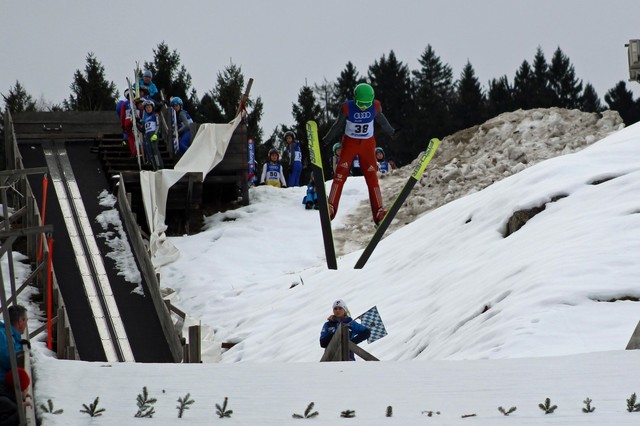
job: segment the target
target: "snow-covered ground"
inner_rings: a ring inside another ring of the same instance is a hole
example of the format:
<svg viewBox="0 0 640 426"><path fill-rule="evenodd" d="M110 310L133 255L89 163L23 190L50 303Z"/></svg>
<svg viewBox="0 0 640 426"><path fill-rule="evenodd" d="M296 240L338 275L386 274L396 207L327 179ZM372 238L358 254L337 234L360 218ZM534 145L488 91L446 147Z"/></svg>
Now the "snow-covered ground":
<svg viewBox="0 0 640 426"><path fill-rule="evenodd" d="M44 425L135 424L136 398L145 386L157 400L153 424L209 424L217 421L216 406L229 397L230 425L287 425L313 401L319 414L313 424L473 424L477 425L604 424L628 425L640 423L640 413L628 413L626 399L640 390L639 351L623 351L640 318L638 282L640 242L640 124L622 130L616 114L599 115L552 109L506 113L480 126L446 138L403 212L362 271L352 269L364 242L373 230L363 178L348 179L334 227L341 254L337 271L326 270L317 212L304 210L301 202L305 188L252 188L251 205L207 218L207 229L197 235L171 239L181 252L180 260L161 269L162 285L173 289L172 301L204 327L204 365L105 364L55 360L38 344L34 360L37 406L51 399L63 414L44 414ZM382 362L318 363L323 352L318 343L320 329L337 297L345 300L354 316L376 305L390 335L364 347ZM544 210L506 238L506 224L515 211L544 206ZM383 193L392 198L410 167L382 180ZM98 397L106 412L91 421L80 410ZM177 399L189 393L195 402L182 419L177 419ZM559 408L548 416L537 406L547 398ZM584 399L591 398L597 411L583 414ZM340 419L341 411L355 410L355 419ZM518 410L506 417L497 410L501 406ZM393 418L385 417L386 407L393 406ZM222 342L237 343L223 352Z"/></svg>

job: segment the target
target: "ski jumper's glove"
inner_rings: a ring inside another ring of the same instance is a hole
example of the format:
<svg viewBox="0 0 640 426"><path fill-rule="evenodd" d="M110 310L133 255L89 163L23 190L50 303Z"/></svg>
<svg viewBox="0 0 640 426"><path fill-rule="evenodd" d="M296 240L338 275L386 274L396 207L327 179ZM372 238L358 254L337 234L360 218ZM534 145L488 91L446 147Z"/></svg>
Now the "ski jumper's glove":
<svg viewBox="0 0 640 426"><path fill-rule="evenodd" d="M153 135L152 136L150 140L153 142L156 142L158 138L157 134L155 134Z"/></svg>

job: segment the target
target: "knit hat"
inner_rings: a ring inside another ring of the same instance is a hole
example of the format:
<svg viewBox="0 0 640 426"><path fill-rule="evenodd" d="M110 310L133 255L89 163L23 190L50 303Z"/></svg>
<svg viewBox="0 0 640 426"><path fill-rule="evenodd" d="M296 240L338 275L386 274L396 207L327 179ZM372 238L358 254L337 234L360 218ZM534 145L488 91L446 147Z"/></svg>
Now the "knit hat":
<svg viewBox="0 0 640 426"><path fill-rule="evenodd" d="M28 387L30 383L30 379L28 374L22 367L17 369L20 382L21 390L24 392ZM9 370L5 377L5 383L8 389L13 389L14 383L11 369Z"/></svg>
<svg viewBox="0 0 640 426"><path fill-rule="evenodd" d="M347 313L348 311L348 309L346 303L341 299L337 299L333 304L332 308L340 307L346 311Z"/></svg>

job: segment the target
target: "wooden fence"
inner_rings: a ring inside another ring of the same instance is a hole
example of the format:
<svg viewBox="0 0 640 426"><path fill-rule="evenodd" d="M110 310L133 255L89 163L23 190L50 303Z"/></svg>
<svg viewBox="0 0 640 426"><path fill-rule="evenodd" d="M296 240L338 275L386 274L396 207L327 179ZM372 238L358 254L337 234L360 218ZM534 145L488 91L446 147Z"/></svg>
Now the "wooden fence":
<svg viewBox="0 0 640 426"><path fill-rule="evenodd" d="M339 361L350 361L350 352L352 352L366 361L378 361L380 360L354 343L349 340L350 332L349 327L341 323L327 347L320 361L322 362Z"/></svg>

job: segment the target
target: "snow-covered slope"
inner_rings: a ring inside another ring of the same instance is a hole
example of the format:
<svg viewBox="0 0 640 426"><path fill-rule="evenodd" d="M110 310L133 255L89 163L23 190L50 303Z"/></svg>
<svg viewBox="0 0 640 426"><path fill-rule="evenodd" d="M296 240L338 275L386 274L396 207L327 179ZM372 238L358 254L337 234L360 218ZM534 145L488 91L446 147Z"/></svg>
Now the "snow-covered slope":
<svg viewBox="0 0 640 426"><path fill-rule="evenodd" d="M521 110L502 114L482 124L456 133L444 138L437 154L418 185L391 227L391 232L411 222L425 213L470 193L484 189L493 183L547 159L577 151L624 127L618 112L588 113L551 107L547 109ZM369 203L364 201L346 222L344 228L338 229L335 236L339 253L344 254L363 247L372 228ZM394 197L409 176L411 167L403 167L380 181L386 204L391 203Z"/></svg>

